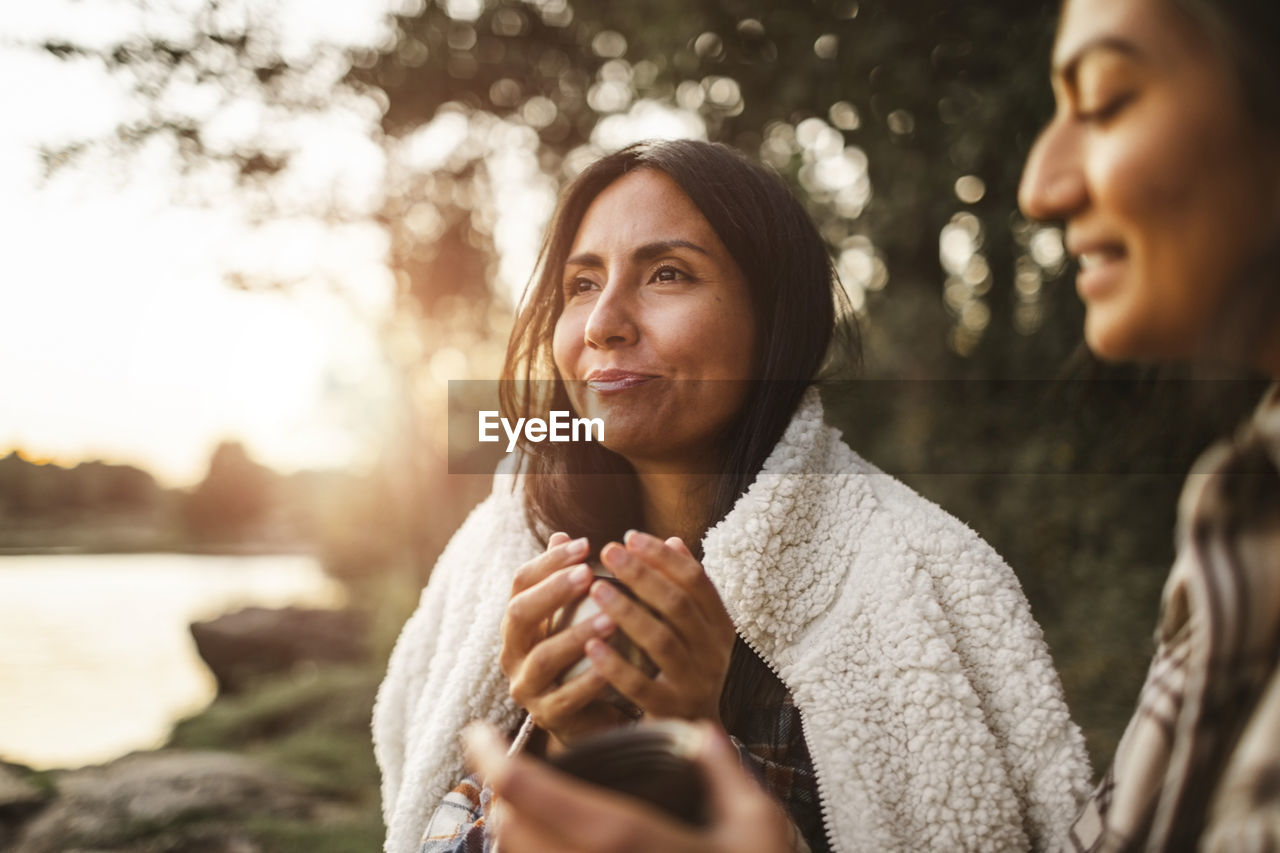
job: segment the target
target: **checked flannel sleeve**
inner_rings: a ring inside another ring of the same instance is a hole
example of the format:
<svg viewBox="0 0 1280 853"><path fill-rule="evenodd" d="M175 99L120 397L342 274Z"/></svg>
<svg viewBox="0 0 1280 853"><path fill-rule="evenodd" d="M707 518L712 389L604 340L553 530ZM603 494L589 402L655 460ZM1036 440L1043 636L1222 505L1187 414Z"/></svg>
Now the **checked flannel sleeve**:
<svg viewBox="0 0 1280 853"><path fill-rule="evenodd" d="M1275 386L1244 431L1206 451L1189 478L1180 503L1178 556L1165 588L1156 655L1110 770L1089 800L1061 847L1070 853L1114 853L1143 850L1259 851L1280 849L1280 386Z"/></svg>

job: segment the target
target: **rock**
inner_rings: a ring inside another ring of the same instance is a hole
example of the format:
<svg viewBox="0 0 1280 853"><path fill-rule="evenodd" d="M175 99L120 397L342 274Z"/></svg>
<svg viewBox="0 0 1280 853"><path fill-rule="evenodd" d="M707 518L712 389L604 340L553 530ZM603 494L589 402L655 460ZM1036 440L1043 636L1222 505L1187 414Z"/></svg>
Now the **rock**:
<svg viewBox="0 0 1280 853"><path fill-rule="evenodd" d="M38 784L36 779L47 780L45 776L23 766L0 761L0 850L8 849L21 827L42 808L46 805L53 795L52 784Z"/></svg>
<svg viewBox="0 0 1280 853"><path fill-rule="evenodd" d="M358 662L367 658L365 620L355 612L291 608L274 609L251 607L207 621L193 623L190 627L198 651L215 676L220 691L225 694L238 693L252 678L269 673L286 672L302 662Z"/></svg>
<svg viewBox="0 0 1280 853"><path fill-rule="evenodd" d="M313 807L309 799L251 758L225 753L166 750L131 754L104 766L57 773L58 797L19 831L13 853L63 853L67 851L192 851L196 853L257 853L259 846L240 829L246 817L305 817Z"/></svg>

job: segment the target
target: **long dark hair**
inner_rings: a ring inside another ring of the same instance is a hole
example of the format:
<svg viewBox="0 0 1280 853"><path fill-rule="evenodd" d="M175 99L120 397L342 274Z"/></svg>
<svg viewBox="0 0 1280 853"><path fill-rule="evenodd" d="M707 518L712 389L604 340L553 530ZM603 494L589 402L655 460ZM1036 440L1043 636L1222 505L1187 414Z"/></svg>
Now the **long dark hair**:
<svg viewBox="0 0 1280 853"><path fill-rule="evenodd" d="M551 355L553 331L564 306L562 279L566 258L587 208L606 187L633 171L651 168L671 178L700 209L744 275L755 314L757 355L747 399L726 435L708 517L712 526L724 517L754 479L792 417L806 386L816 377L834 340L842 362L857 361L857 333L827 250L812 220L779 178L725 145L689 140L639 143L594 161L564 191L540 257L538 270L527 288L507 349L500 402L504 418L520 418L572 407ZM556 530L590 538L593 551L643 523L639 484L627 460L594 442L549 443L522 443L525 509L532 529L543 541ZM701 542L687 544L698 553Z"/></svg>
<svg viewBox="0 0 1280 853"><path fill-rule="evenodd" d="M1280 100L1276 96L1280 80L1280 4L1273 0L1170 0L1206 32L1222 57L1231 64L1244 105L1260 133L1269 134L1272 140L1280 140ZM1280 316L1280 283L1276 270L1280 255L1280 231L1271 233L1269 243L1239 271L1217 327L1227 331L1210 341L1206 357L1227 359L1252 354L1268 343Z"/></svg>

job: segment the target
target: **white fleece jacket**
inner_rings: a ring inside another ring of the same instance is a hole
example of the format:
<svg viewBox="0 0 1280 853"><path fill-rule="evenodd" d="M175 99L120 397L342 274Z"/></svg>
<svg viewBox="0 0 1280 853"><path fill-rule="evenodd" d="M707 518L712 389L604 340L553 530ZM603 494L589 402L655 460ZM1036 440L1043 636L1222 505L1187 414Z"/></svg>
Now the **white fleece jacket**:
<svg viewBox="0 0 1280 853"><path fill-rule="evenodd" d="M704 565L742 636L782 678L800 710L816 771L828 833L835 851L1042 849L1069 826L1088 790L1089 772L1082 736L1068 715L1058 677L1015 575L993 550L965 525L855 455L823 420L818 393L811 389L752 487L704 540ZM397 644L374 709L375 753L381 769L387 853L413 853L435 807L465 772L457 734L477 718L511 728L519 718L498 665L500 626L514 570L538 552L511 476L498 475L493 492L454 535Z"/></svg>

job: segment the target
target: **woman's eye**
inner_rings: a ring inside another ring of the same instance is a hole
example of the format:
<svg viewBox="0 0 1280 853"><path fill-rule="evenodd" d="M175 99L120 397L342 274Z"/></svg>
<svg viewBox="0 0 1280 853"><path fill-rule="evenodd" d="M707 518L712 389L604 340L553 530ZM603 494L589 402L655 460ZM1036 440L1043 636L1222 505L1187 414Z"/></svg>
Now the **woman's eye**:
<svg viewBox="0 0 1280 853"><path fill-rule="evenodd" d="M657 269L652 278L657 281L670 282L678 281L688 277L678 269L671 266L664 266Z"/></svg>
<svg viewBox="0 0 1280 853"><path fill-rule="evenodd" d="M594 288L594 282L589 279L582 277L577 277L569 280L565 286L565 291L568 296L574 296L582 293Z"/></svg>
<svg viewBox="0 0 1280 853"><path fill-rule="evenodd" d="M1080 108L1077 113L1079 119L1087 123L1104 124L1117 116L1120 112L1131 101L1132 96L1127 94L1105 100L1100 106L1088 109Z"/></svg>
<svg viewBox="0 0 1280 853"><path fill-rule="evenodd" d="M1119 95L1096 97L1087 100L1098 106L1086 106L1082 104L1075 112L1076 116L1081 120L1090 124L1105 124L1116 117L1134 98L1134 92L1124 92Z"/></svg>

